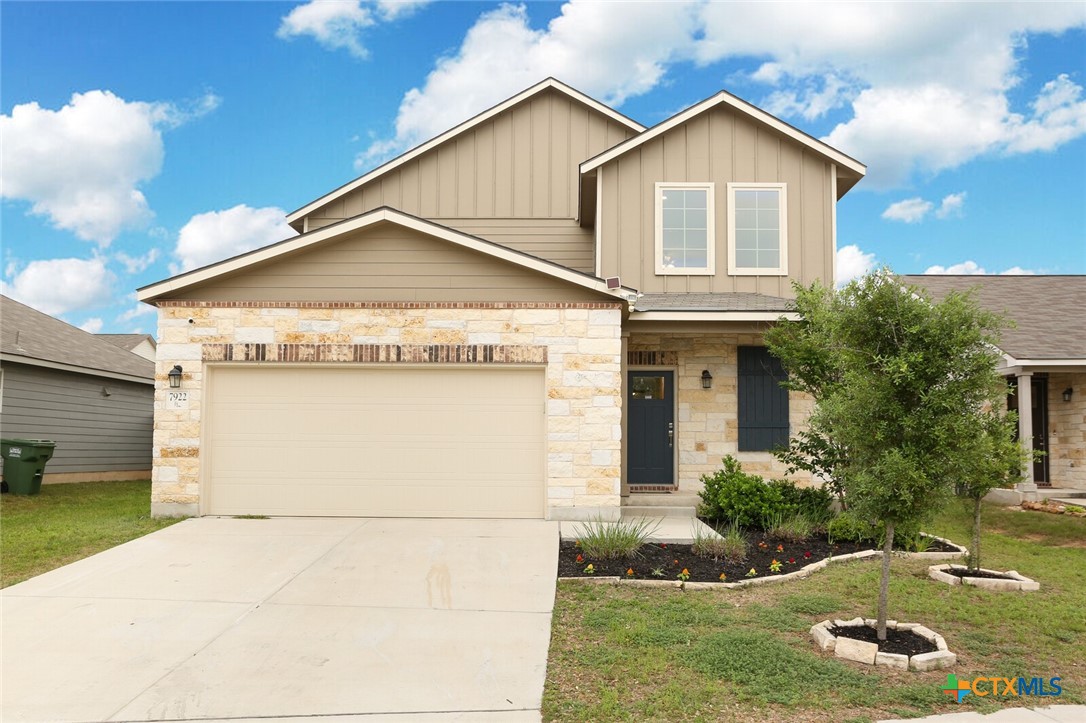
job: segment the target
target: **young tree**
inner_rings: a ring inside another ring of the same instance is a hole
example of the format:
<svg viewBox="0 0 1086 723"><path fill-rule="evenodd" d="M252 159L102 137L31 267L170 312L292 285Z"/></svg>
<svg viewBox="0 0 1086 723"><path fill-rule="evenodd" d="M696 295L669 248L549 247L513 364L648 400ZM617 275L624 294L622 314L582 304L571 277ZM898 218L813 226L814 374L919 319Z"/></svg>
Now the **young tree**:
<svg viewBox="0 0 1086 723"><path fill-rule="evenodd" d="M1006 385L995 369L999 317L979 309L969 294L952 294L940 303L932 303L921 289L905 286L886 268L835 292L816 283L809 288L797 287L797 310L803 320L778 324L784 331L769 334L778 341L774 350L788 371L800 380L810 373L817 375L816 404L811 427L825 434L842 453L840 478L851 510L862 517L882 522L885 532L878 610L878 640L885 640L891 560L895 528L922 523L952 493L954 482L964 478L960 471L978 468L982 446L962 444L979 429L979 416L1000 404Z"/></svg>
<svg viewBox="0 0 1086 723"><path fill-rule="evenodd" d="M968 569L976 570L980 568L980 541L982 500L993 489L1012 486L1021 476L1023 467L1030 457L1016 440L1017 415L1013 412L1002 413L998 407L991 407L977 417L975 433L962 441L962 448L971 448L960 457L972 461L972 467L959 466L955 475L955 490L959 497L971 502L972 510L972 530L970 550L967 562Z"/></svg>

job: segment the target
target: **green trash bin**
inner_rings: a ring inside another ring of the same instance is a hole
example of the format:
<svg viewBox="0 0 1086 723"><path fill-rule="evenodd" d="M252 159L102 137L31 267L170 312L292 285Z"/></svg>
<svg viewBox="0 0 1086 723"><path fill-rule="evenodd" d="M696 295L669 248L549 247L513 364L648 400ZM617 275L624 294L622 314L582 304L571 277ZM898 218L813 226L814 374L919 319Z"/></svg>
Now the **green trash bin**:
<svg viewBox="0 0 1086 723"><path fill-rule="evenodd" d="M0 439L0 456L3 460L4 482L12 494L23 495L34 495L40 492L45 466L54 454L55 442L47 440L13 439Z"/></svg>

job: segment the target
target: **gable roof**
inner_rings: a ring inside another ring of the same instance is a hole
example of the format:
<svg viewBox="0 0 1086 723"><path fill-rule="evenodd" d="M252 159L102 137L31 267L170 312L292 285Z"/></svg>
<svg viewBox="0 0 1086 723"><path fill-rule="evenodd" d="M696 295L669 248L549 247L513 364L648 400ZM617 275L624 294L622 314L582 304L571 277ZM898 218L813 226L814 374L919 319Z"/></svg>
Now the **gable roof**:
<svg viewBox="0 0 1086 723"><path fill-rule="evenodd" d="M125 380L153 384L155 364L136 354L118 347L94 335L4 296L0 296L0 313L3 322L0 328L0 359L6 362L21 363Z"/></svg>
<svg viewBox="0 0 1086 723"><path fill-rule="evenodd" d="M580 164L580 171L582 175L592 172L601 166L705 112L719 105L724 104L765 125L808 148L828 161L837 165L838 183L838 197L842 196L866 174L866 166L860 162L753 105L723 90L716 94L665 120L637 135Z"/></svg>
<svg viewBox="0 0 1086 723"><path fill-rule="evenodd" d="M1086 275L906 275L899 277L907 283L926 289L936 301L945 298L951 291L962 292L976 288L976 299L983 309L1006 316L1015 322L1016 328L1004 329L999 348L1019 362L1078 360L1086 364L1086 281Z"/></svg>
<svg viewBox="0 0 1086 723"><path fill-rule="evenodd" d="M540 93L550 89L560 92L638 133L646 130L643 126L608 106L553 78L548 78L517 94L439 135L411 149L354 180L324 195L287 215L287 221L298 230L303 230L296 226L306 215L429 151L455 137L470 130L518 104Z"/></svg>
<svg viewBox="0 0 1086 723"><path fill-rule="evenodd" d="M126 350L131 351L145 341L149 342L153 346L157 346L153 336L146 334L106 334L100 333L95 336L113 345Z"/></svg>
<svg viewBox="0 0 1086 723"><path fill-rule="evenodd" d="M387 207L380 207L367 213L213 264L137 289L137 299L148 303L206 282L327 242L331 242L344 235L383 222L392 223L427 235L510 263L618 299L635 292L629 288L608 289L604 280L550 261Z"/></svg>

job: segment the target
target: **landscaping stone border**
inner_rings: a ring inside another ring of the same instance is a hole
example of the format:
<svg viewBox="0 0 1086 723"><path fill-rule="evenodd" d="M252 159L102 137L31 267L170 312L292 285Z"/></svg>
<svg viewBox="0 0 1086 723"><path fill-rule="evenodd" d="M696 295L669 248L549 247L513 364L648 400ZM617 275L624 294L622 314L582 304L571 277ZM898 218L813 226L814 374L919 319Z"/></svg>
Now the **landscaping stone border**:
<svg viewBox="0 0 1086 723"><path fill-rule="evenodd" d="M1016 571L998 571L979 568L983 572L1010 576L1012 580L977 577L959 577L946 571L953 569L967 569L961 565L945 564L929 566L928 571L929 578L952 585L965 585L995 591L1018 591L1029 592L1039 590L1039 583L1022 575Z"/></svg>
<svg viewBox="0 0 1086 723"><path fill-rule="evenodd" d="M817 624L810 629L810 634L822 651L833 651L836 657L865 664L921 672L946 668L955 665L957 658L956 654L949 651L943 637L922 625L914 623L902 623L892 620L887 620L887 629L909 630L934 644L938 649L933 652L910 656L879 652L877 644L833 635L829 629L833 627L876 627L877 620L857 617L851 620L827 620Z"/></svg>
<svg viewBox="0 0 1086 723"><path fill-rule="evenodd" d="M878 550L865 550L859 552L826 558L789 573L765 576L733 582L686 582L663 579L656 580L630 579L615 576L597 577L563 577L558 580L579 582L612 584L621 584L645 587L669 587L688 590L736 589L751 586L805 578L830 564L881 556L882 552ZM929 537L946 545L957 548L958 552L894 552L895 555L910 559L957 559L967 554L967 549L947 539L921 533L924 537Z"/></svg>

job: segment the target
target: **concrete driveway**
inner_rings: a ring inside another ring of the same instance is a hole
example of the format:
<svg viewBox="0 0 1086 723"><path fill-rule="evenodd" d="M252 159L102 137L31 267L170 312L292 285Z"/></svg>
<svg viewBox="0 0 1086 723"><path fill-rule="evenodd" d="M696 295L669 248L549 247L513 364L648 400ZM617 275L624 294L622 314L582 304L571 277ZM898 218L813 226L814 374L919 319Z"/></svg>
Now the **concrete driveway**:
<svg viewBox="0 0 1086 723"><path fill-rule="evenodd" d="M194 518L2 591L2 672L0 718L5 721L116 721L248 719L291 720L295 717L330 716L338 723L356 721L539 720L555 588L558 523L509 520L265 519Z"/></svg>

